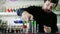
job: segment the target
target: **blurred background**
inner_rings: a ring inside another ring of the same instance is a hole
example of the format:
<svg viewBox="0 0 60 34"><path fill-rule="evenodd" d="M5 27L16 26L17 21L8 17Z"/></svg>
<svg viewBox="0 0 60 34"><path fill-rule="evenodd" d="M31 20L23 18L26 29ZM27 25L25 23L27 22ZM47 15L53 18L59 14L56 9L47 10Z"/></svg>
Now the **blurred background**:
<svg viewBox="0 0 60 34"><path fill-rule="evenodd" d="M0 20L2 20L1 24L2 22L6 22L8 27L15 25L21 25L19 24L15 24L14 21L15 20L19 20L20 18L20 16L17 16L17 15L16 11L20 8L27 8L27 7L35 5L36 6L42 6L44 2L44 0L0 0ZM59 3L56 9L53 10L53 12L57 14L57 25L60 33L60 0L59 1Z"/></svg>

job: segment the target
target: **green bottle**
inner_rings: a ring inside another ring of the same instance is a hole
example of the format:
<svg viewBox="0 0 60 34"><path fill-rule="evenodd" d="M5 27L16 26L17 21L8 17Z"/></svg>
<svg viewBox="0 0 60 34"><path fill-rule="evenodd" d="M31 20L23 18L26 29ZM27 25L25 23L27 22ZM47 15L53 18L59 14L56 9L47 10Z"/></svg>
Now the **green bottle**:
<svg viewBox="0 0 60 34"><path fill-rule="evenodd" d="M33 33L36 34L36 20L34 20L33 23Z"/></svg>
<svg viewBox="0 0 60 34"><path fill-rule="evenodd" d="M35 28L36 26L36 21L34 19L34 23L33 24Z"/></svg>

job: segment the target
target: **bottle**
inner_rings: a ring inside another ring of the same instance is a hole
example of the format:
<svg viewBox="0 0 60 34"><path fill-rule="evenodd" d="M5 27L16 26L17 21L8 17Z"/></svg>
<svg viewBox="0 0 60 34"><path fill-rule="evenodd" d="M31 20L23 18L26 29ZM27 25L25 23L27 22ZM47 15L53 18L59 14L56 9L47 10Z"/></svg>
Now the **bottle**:
<svg viewBox="0 0 60 34"><path fill-rule="evenodd" d="M23 26L23 33L27 34L28 32L27 25L27 21L24 21Z"/></svg>
<svg viewBox="0 0 60 34"><path fill-rule="evenodd" d="M36 20L34 20L33 23L33 33L36 34Z"/></svg>
<svg viewBox="0 0 60 34"><path fill-rule="evenodd" d="M37 24L37 32L39 32L39 24Z"/></svg>
<svg viewBox="0 0 60 34"><path fill-rule="evenodd" d="M33 33L33 19L29 19L29 33Z"/></svg>
<svg viewBox="0 0 60 34"><path fill-rule="evenodd" d="M20 33L22 34L23 33L23 29L24 28L20 29Z"/></svg>

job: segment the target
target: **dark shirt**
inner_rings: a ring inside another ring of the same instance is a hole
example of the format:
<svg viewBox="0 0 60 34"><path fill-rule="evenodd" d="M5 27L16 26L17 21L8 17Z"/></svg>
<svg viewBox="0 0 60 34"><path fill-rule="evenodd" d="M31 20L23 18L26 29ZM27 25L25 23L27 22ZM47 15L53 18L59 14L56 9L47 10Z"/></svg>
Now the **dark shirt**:
<svg viewBox="0 0 60 34"><path fill-rule="evenodd" d="M57 15L54 13L53 12L47 13L42 9L42 7L35 6L31 6L27 8L20 9L17 11L18 13L16 14L20 15L24 12L22 11L26 11L33 15L35 21L36 19L37 23L38 25L39 23L39 32L44 32L43 27L44 29L43 25L45 25L51 27L52 31L50 32L54 33L58 31L57 24ZM19 11L19 10L20 10L21 11Z"/></svg>

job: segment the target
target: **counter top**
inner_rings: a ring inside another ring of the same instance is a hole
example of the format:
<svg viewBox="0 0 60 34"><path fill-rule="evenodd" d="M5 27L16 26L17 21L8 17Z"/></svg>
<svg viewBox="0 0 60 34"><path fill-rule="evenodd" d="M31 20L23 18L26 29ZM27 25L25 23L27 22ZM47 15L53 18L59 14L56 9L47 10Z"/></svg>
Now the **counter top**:
<svg viewBox="0 0 60 34"><path fill-rule="evenodd" d="M35 33L38 34L59 34L57 33ZM2 33L5 34L25 34L23 33ZM27 33L30 34L34 34L32 33Z"/></svg>

